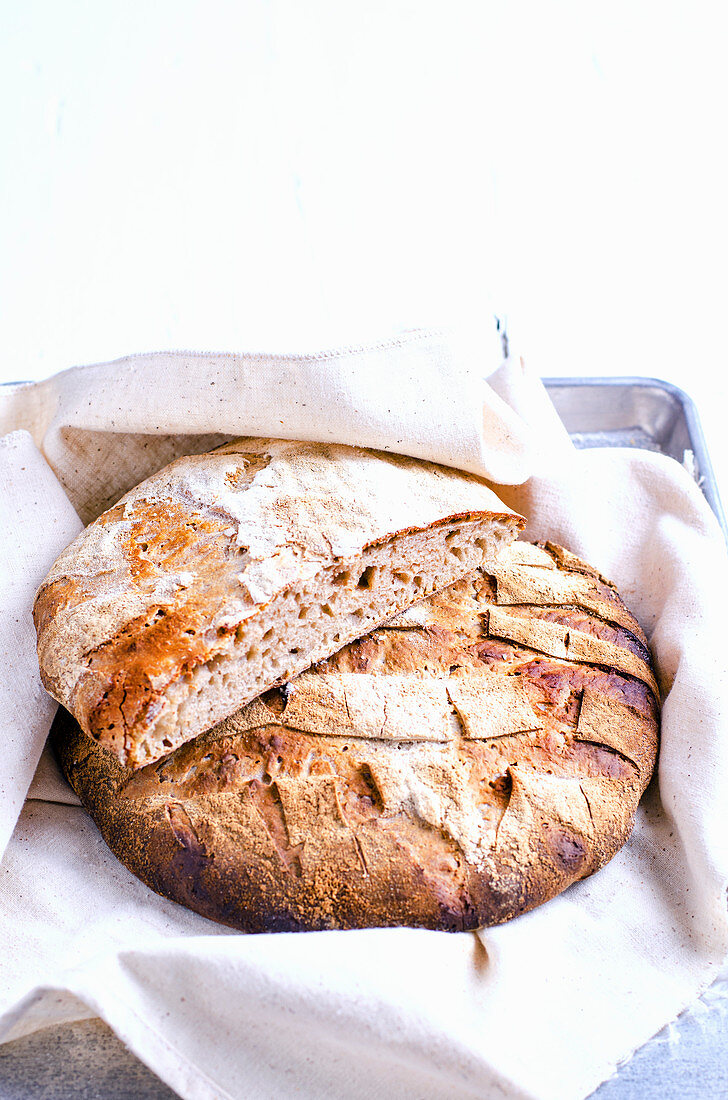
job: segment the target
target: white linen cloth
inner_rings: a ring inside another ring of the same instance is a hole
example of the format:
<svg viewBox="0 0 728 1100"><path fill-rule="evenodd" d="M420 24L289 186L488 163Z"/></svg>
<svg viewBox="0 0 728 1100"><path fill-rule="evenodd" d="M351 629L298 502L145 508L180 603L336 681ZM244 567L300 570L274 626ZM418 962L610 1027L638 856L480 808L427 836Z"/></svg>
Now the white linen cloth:
<svg viewBox="0 0 728 1100"><path fill-rule="evenodd" d="M156 355L70 371L44 382L0 391L0 423L13 433L0 446L3 557L2 720L0 844L9 837L54 710L40 689L29 617L33 591L58 551L81 527L68 498L86 522L135 481L176 455L236 434L273 434L362 443L457 465L499 482L502 497L528 517L527 536L558 540L614 579L651 638L665 700L659 774L640 806L633 838L604 869L548 904L499 928L456 935L409 929L245 936L223 928L151 893L113 858L46 751L0 866L0 1039L16 1038L50 1022L97 1014L185 1100L287 1097L424 1098L492 1097L581 1100L619 1063L676 1015L717 975L728 949L726 886L728 882L728 705L724 647L726 554L721 532L695 483L676 462L645 451L573 451L537 378L511 359L491 374L466 343L420 332L385 345L312 357Z"/></svg>

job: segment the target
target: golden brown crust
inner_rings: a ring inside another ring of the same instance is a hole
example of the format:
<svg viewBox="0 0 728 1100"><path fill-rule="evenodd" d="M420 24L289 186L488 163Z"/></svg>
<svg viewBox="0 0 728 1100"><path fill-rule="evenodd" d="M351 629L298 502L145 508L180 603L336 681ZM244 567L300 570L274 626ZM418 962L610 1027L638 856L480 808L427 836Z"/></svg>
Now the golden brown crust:
<svg viewBox="0 0 728 1100"><path fill-rule="evenodd" d="M260 644L269 630L281 634L276 616L297 615L310 657L329 652L425 593L460 576L489 559L500 536L513 538L524 521L502 505L481 479L406 458L340 446L249 438L228 444L209 454L181 458L137 487L86 529L59 557L38 592L34 610L41 676L46 689L75 716L86 733L117 754L122 763L139 766L163 755L270 686L302 670L308 664L298 639L286 650ZM320 611L329 605L334 578L350 569L364 570L376 550L411 540L417 550L424 555L414 592L398 584L392 569L378 568L378 592L348 592L339 636ZM469 542L479 557L464 563L447 546L448 532L482 525ZM314 603L306 625L297 607L291 610L292 593ZM246 683L239 666L251 671L253 650L262 655ZM371 617L357 627L353 614L364 609ZM239 695L227 698L238 683Z"/></svg>
<svg viewBox="0 0 728 1100"><path fill-rule="evenodd" d="M581 561L554 546L516 543L502 555L495 575L476 573L413 607L279 689L268 693L162 761L133 773L82 733L70 717L59 711L53 738L64 771L119 858L153 889L218 921L249 931L292 930L402 925L459 930L500 922L543 902L602 866L628 838L639 797L650 779L656 754L659 702L644 642L612 586ZM533 569L534 603L528 604L528 570ZM544 625L563 632L544 635ZM540 617L553 611L557 623Z"/></svg>

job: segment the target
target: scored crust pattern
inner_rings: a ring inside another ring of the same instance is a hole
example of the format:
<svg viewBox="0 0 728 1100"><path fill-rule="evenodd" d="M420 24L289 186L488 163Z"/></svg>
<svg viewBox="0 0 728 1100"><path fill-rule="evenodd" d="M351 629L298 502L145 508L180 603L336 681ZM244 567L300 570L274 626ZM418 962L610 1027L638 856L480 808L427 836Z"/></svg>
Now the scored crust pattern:
<svg viewBox="0 0 728 1100"><path fill-rule="evenodd" d="M610 583L589 566L554 544L515 542L490 574L479 571L404 612L284 686L266 694L163 760L133 773L85 735L65 712L59 712L53 739L64 770L118 857L151 888L209 917L248 931L344 928L403 924L457 930L502 922L552 897L608 861L629 836L636 807L652 773L657 746L659 695L644 634Z"/></svg>

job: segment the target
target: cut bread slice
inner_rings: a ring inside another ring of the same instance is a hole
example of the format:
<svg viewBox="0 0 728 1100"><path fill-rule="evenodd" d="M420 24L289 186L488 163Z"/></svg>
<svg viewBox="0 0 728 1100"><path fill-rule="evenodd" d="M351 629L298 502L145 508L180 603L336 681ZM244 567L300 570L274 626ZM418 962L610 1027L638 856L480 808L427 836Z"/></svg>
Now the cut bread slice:
<svg viewBox="0 0 728 1100"><path fill-rule="evenodd" d="M140 767L165 755L271 687L284 682L422 598L495 559L500 549L514 538L523 524L477 477L407 458L340 446L249 438L226 445L212 453L180 459L148 479L95 521L60 556L38 592L34 609L41 674L47 690L75 716L83 730L131 767Z"/></svg>

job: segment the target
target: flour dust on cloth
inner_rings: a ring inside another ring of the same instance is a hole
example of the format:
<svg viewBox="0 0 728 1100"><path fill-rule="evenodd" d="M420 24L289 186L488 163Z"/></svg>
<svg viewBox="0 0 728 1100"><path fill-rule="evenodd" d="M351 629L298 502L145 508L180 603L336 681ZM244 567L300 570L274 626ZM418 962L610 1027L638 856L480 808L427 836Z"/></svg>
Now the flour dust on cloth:
<svg viewBox="0 0 728 1100"><path fill-rule="evenodd" d="M504 501L528 516L527 536L559 541L612 578L652 639L664 700L659 776L643 800L632 839L605 868L542 907L498 928L459 934L400 929L245 936L216 925L151 893L117 862L45 752L0 867L0 1034L5 1042L53 1022L97 1014L185 1100L287 1097L481 1097L580 1100L612 1073L616 1065L692 1002L719 972L728 948L725 896L728 868L724 807L728 799L728 687L724 662L726 552L719 528L695 484L678 464L657 454L621 450L573 451L539 380L512 359L489 375L473 353L441 336L418 334L387 345L311 358L152 356L71 371L40 384L10 388L0 414L7 429L25 429L0 445L4 554L2 607L11 607L1 641L7 674L0 688L6 749L1 765L0 841L8 840L54 709L40 690L30 620L33 591L63 544L87 521L133 483L172 458L237 434L284 435L370 445L458 466L492 479Z"/></svg>

